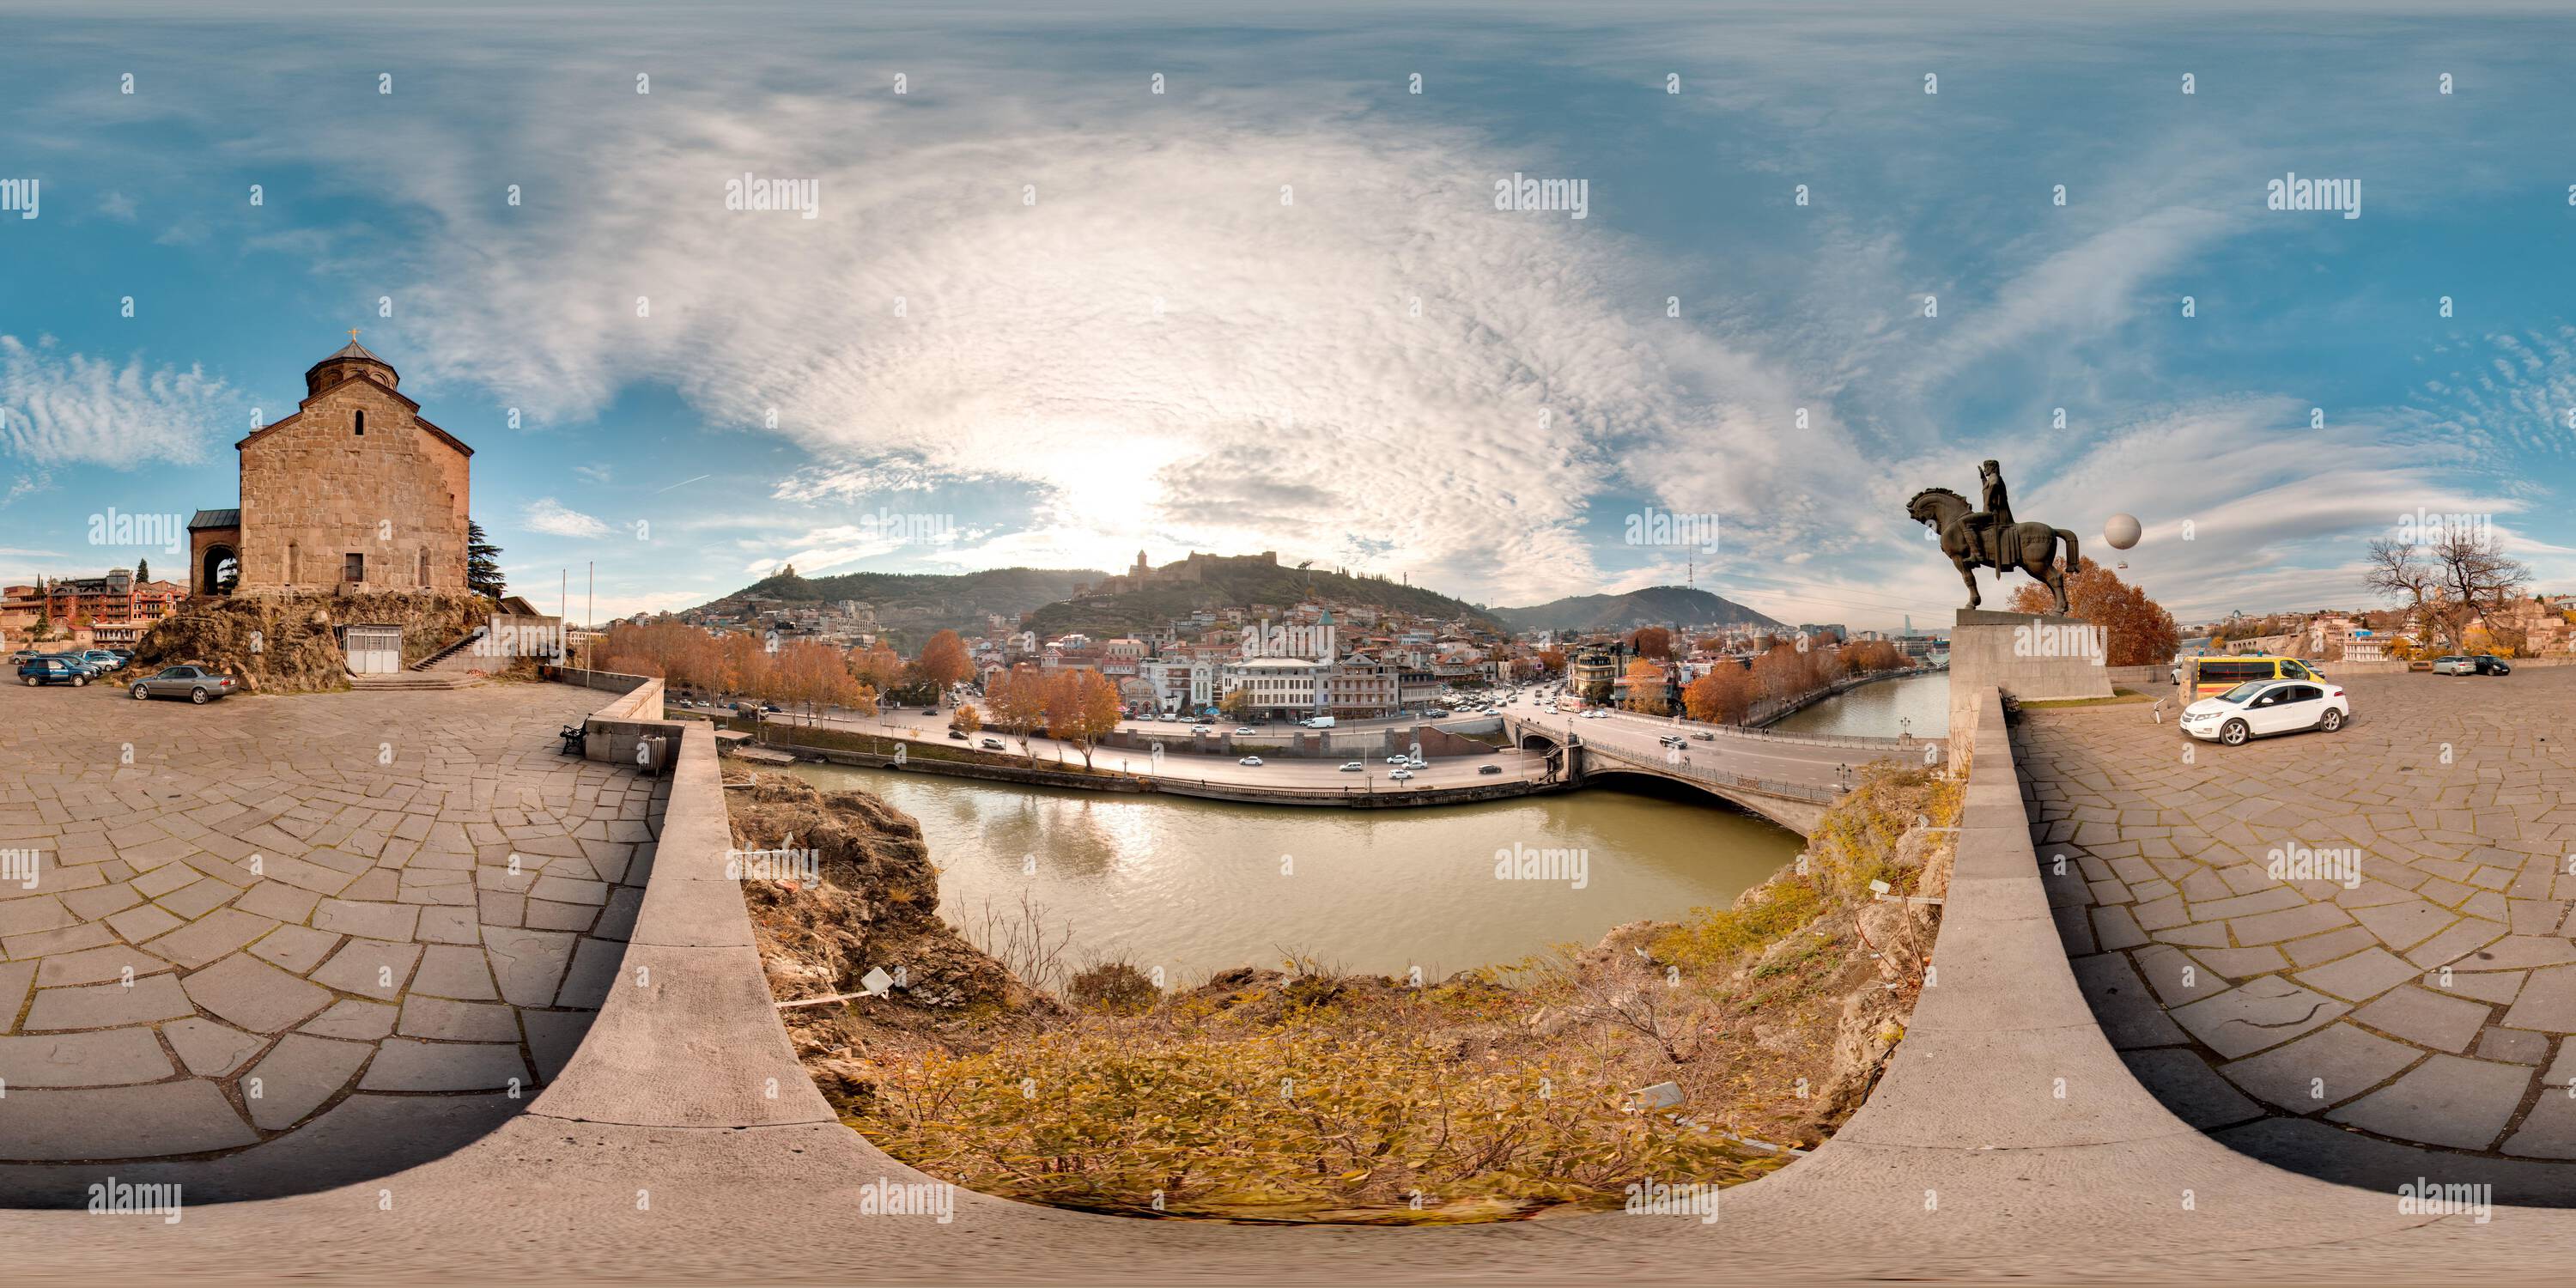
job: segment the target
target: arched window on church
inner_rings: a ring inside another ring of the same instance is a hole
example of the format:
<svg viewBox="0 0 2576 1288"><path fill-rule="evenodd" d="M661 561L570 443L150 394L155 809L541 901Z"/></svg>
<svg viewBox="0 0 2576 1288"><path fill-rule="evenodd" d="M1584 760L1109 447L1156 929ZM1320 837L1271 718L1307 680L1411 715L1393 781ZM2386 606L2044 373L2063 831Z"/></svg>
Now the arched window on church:
<svg viewBox="0 0 2576 1288"><path fill-rule="evenodd" d="M365 431L364 410L359 410L354 413L355 436L363 436Z"/></svg>
<svg viewBox="0 0 2576 1288"><path fill-rule="evenodd" d="M430 585L429 554L425 548L418 552L418 567L417 582L421 587L426 588Z"/></svg>

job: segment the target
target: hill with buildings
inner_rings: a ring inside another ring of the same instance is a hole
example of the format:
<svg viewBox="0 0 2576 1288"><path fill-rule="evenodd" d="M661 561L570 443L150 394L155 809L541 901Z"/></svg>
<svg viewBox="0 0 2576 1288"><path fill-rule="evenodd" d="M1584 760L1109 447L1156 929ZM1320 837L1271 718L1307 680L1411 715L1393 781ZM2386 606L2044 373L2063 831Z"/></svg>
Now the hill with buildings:
<svg viewBox="0 0 2576 1288"><path fill-rule="evenodd" d="M1311 600L1341 606L1366 606L1441 620L1465 619L1494 625L1491 612L1428 589L1385 578L1279 565L1274 551L1238 557L1197 553L1158 568L1147 566L1141 551L1137 564L1125 573L1105 578L1066 599L1040 608L1029 625L1044 638L1072 632L1116 636L1146 632L1199 610L1270 607L1281 610Z"/></svg>
<svg viewBox="0 0 2576 1288"><path fill-rule="evenodd" d="M1515 632L1545 630L1574 632L1623 631L1642 625L1677 623L1683 626L1738 625L1787 628L1773 618L1707 591L1681 586L1659 586L1618 594L1599 594L1568 597L1531 607L1495 609L1493 615Z"/></svg>
<svg viewBox="0 0 2576 1288"><path fill-rule="evenodd" d="M1079 587L1099 582L1105 575L1095 570L1008 568L953 574L856 572L808 579L789 568L689 612L743 618L758 609L812 607L852 602L865 605L878 628L915 644L940 629L956 629L971 636L986 633L989 616L998 615L1014 623L1029 610L1066 598Z"/></svg>

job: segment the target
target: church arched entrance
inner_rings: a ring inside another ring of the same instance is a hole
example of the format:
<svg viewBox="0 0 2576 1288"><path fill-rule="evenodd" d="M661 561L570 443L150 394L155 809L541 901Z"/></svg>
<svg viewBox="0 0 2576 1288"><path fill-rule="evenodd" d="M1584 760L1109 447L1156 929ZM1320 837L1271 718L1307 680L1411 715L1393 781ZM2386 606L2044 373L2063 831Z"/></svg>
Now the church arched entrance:
<svg viewBox="0 0 2576 1288"><path fill-rule="evenodd" d="M237 584L239 573L238 554L230 545L215 544L207 547L201 557L196 593L213 595L231 593Z"/></svg>

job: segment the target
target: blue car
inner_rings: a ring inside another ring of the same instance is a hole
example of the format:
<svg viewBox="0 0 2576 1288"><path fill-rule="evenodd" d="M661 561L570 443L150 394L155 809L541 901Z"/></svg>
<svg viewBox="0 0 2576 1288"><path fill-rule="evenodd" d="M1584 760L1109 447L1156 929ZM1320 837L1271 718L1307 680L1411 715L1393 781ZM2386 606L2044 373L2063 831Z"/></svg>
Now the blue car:
<svg viewBox="0 0 2576 1288"><path fill-rule="evenodd" d="M47 656L30 660L20 665L18 675L24 684L31 687L49 683L67 683L77 687L86 686L92 675L90 670L60 657Z"/></svg>

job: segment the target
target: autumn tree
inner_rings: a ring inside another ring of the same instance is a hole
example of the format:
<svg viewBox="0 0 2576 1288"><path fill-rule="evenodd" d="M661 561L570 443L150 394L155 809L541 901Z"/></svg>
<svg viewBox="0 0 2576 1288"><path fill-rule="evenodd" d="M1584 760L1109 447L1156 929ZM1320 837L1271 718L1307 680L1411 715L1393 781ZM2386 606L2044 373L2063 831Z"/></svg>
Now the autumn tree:
<svg viewBox="0 0 2576 1288"><path fill-rule="evenodd" d="M1729 662L1722 662L1687 685L1684 695L1685 712L1691 719L1708 723L1739 724L1748 714L1757 694L1754 678L1749 670Z"/></svg>
<svg viewBox="0 0 2576 1288"><path fill-rule="evenodd" d="M917 663L924 678L943 693L968 679L974 669L959 632L952 629L942 629L933 635L923 647Z"/></svg>
<svg viewBox="0 0 2576 1288"><path fill-rule="evenodd" d="M1024 756L1033 760L1030 743L1031 732L1043 724L1047 716L1047 679L1038 668L1024 663L995 676L987 688L986 696L996 726L1020 741Z"/></svg>
<svg viewBox="0 0 2576 1288"><path fill-rule="evenodd" d="M2157 665L2171 660L2179 647L2180 631L2172 616L2152 599L2088 557L2065 577L2071 616L2104 629L2108 666ZM2054 613L2054 595L2034 580L2017 587L2010 605L2013 611L2037 614Z"/></svg>
<svg viewBox="0 0 2576 1288"><path fill-rule="evenodd" d="M1253 708L1254 698L1249 686L1239 686L1223 695L1218 704L1219 711L1229 718L1240 721L1248 719Z"/></svg>
<svg viewBox="0 0 2576 1288"><path fill-rule="evenodd" d="M983 723L983 716L976 706L970 703L962 703L953 711L948 727L971 735L979 730Z"/></svg>
<svg viewBox="0 0 2576 1288"><path fill-rule="evenodd" d="M1562 674L1566 668L1567 657L1563 650L1548 648L1538 651L1538 660L1549 674Z"/></svg>
<svg viewBox="0 0 2576 1288"><path fill-rule="evenodd" d="M897 653L881 640L864 650L853 649L849 656L849 668L856 677L880 693L890 692L902 686L904 675L904 663Z"/></svg>
<svg viewBox="0 0 2576 1288"><path fill-rule="evenodd" d="M1668 714L1669 706L1665 691L1665 674L1662 668L1642 657L1630 662L1625 674L1627 694L1621 705L1627 710L1652 715Z"/></svg>
<svg viewBox="0 0 2576 1288"><path fill-rule="evenodd" d="M1100 738L1115 730L1122 715L1116 687L1098 671L1086 668L1061 672L1048 687L1046 717L1051 734L1060 741L1070 743L1082 753L1087 771L1091 767L1094 747Z"/></svg>
<svg viewBox="0 0 2576 1288"><path fill-rule="evenodd" d="M1669 629L1659 626L1647 626L1634 631L1627 640L1633 652L1642 658L1667 659L1671 657L1672 634Z"/></svg>

